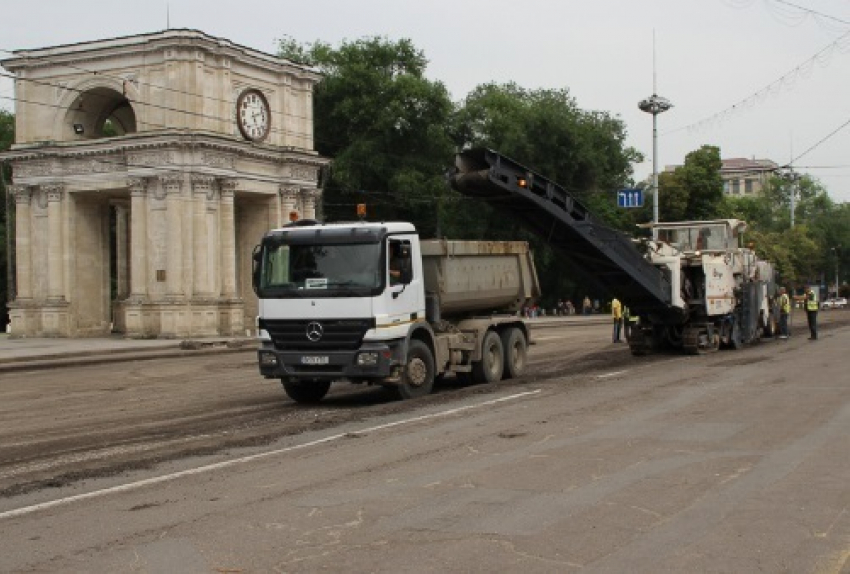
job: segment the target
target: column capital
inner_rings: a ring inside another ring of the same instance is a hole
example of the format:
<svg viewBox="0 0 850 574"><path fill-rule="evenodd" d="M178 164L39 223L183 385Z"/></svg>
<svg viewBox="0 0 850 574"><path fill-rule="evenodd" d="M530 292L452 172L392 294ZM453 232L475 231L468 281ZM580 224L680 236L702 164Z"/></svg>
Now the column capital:
<svg viewBox="0 0 850 574"><path fill-rule="evenodd" d="M14 184L9 186L8 185L9 192L14 196L16 204L29 204L33 194L31 186L26 185Z"/></svg>
<svg viewBox="0 0 850 574"><path fill-rule="evenodd" d="M65 185L61 183L49 183L41 186L45 193L46 193L48 202L58 202L62 201L65 193Z"/></svg>
<svg viewBox="0 0 850 574"><path fill-rule="evenodd" d="M310 202L314 203L318 199L320 195L320 191L315 188L300 188L300 195L305 202Z"/></svg>
<svg viewBox="0 0 850 574"><path fill-rule="evenodd" d="M216 178L212 176L195 174L191 176L192 193L196 195L204 195L211 200L215 194L215 186Z"/></svg>
<svg viewBox="0 0 850 574"><path fill-rule="evenodd" d="M147 194L148 182L147 178L129 178L127 181L127 186L129 189L131 197L143 197Z"/></svg>
<svg viewBox="0 0 850 574"><path fill-rule="evenodd" d="M299 188L295 187L281 185L279 188L279 195L282 200L292 202L296 201L299 197L300 192Z"/></svg>
<svg viewBox="0 0 850 574"><path fill-rule="evenodd" d="M181 192L183 184L183 177L179 173L174 175L163 175L159 176L159 180L166 195L179 195Z"/></svg>
<svg viewBox="0 0 850 574"><path fill-rule="evenodd" d="M239 181L234 178L218 178L218 182L222 198L227 198L232 199L239 186Z"/></svg>

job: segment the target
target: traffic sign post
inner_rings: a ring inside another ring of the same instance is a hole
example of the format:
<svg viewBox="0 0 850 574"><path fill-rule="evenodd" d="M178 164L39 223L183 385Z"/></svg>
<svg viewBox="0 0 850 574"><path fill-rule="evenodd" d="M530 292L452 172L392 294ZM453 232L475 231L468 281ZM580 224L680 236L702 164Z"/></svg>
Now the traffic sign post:
<svg viewBox="0 0 850 574"><path fill-rule="evenodd" d="M643 206L643 190L639 188L634 188L630 189L623 189L617 192L617 201L618 207L625 208L638 208Z"/></svg>

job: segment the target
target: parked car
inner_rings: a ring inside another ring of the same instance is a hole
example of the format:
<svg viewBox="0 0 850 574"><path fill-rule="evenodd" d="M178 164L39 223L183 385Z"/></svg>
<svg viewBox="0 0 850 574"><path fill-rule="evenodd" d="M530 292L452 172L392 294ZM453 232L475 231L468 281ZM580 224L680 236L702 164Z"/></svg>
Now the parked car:
<svg viewBox="0 0 850 574"><path fill-rule="evenodd" d="M821 309L838 309L847 307L847 299L842 297L840 298L831 298L826 300L822 302Z"/></svg>

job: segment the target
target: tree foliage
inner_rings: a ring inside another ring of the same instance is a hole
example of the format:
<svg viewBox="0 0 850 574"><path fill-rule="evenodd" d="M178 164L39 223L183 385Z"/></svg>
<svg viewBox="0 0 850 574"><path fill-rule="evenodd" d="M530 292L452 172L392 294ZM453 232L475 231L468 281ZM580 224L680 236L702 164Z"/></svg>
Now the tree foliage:
<svg viewBox="0 0 850 574"><path fill-rule="evenodd" d="M814 178L805 175L798 178L773 177L759 194L753 196L725 197L721 211L722 217L736 217L749 223L748 239L753 242L760 256L773 262L780 274L781 281L790 286L825 283L833 291L836 265L842 278L846 278L850 267L850 204L834 204L824 187ZM795 224L792 228L790 214L792 193L794 197Z"/></svg>
<svg viewBox="0 0 850 574"><path fill-rule="evenodd" d="M377 37L346 42L335 48L321 42L303 45L287 39L281 40L280 55L315 66L324 76L316 88L314 96L315 140L317 151L333 159L329 180L324 182L325 216L330 219L353 219L355 203L368 203L371 218L412 220L418 223L422 233L434 235L439 215L434 213L445 190L444 174L452 154L452 144L447 132L453 107L445 86L424 77L427 61L423 53L408 40L393 41Z"/></svg>

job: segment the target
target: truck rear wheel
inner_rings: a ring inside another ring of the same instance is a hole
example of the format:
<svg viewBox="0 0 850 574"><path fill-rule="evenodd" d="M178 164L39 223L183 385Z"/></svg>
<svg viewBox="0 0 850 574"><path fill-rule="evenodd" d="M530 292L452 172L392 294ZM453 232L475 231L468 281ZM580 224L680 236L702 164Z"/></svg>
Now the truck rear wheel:
<svg viewBox="0 0 850 574"><path fill-rule="evenodd" d="M501 332L501 339L504 355L503 378L506 379L515 378L521 376L525 368L527 357L527 343L526 338L521 329L515 327L511 327Z"/></svg>
<svg viewBox="0 0 850 574"><path fill-rule="evenodd" d="M402 382L396 387L398 396L402 399L409 399L421 397L431 393L434 385L435 369L433 356L428 346L423 342L416 340L412 340L408 348L407 356L402 375Z"/></svg>
<svg viewBox="0 0 850 574"><path fill-rule="evenodd" d="M303 404L314 404L320 402L328 392L331 384L331 381L317 382L288 382L284 381L282 384L287 395L296 402Z"/></svg>
<svg viewBox="0 0 850 574"><path fill-rule="evenodd" d="M488 331L484 337L482 345L482 355L481 360L473 364L472 373L473 381L477 383L491 383L499 381L502 377L504 366L504 351L500 337L495 331Z"/></svg>

